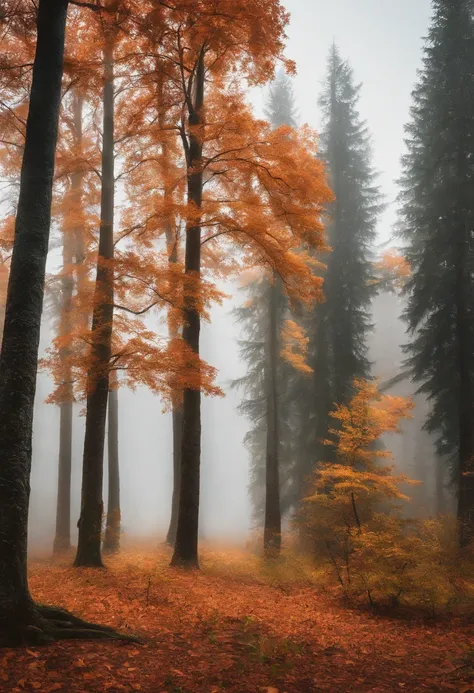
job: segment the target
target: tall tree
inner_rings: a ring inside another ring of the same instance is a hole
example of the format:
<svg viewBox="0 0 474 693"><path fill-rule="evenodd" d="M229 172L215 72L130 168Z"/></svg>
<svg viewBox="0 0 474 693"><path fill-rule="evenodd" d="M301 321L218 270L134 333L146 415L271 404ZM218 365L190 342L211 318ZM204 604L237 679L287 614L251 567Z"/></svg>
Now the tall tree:
<svg viewBox="0 0 474 693"><path fill-rule="evenodd" d="M66 20L68 4L66 0L40 0L37 12L37 37L19 195L0 364L0 644L6 646L44 642L55 638L78 637L80 628L85 638L93 627L62 610L35 604L29 592L27 574L27 532L31 461L32 427L45 273L48 244L63 65ZM98 629L93 634L109 636L108 629Z"/></svg>
<svg viewBox="0 0 474 693"><path fill-rule="evenodd" d="M164 47L168 68L177 71L169 86L176 92L176 129L182 142L187 178L187 205L181 212L186 224L183 312L184 319L183 340L188 348L190 373L184 389L180 497L173 564L197 566L201 420L200 413L201 381L199 354L199 337L201 314L216 291L203 275L201 248L206 243L208 257L224 234L245 248L244 260L265 266L284 277L289 292L316 292L321 286L311 273L303 255L295 253L295 247L304 238L307 244L319 247L322 243L320 217L322 200L329 198L320 164L308 155L315 147L307 133L272 132L265 123L255 120L244 104L242 92L229 71L237 70L255 84L268 82L277 59L282 59L283 33L288 17L278 0L263 3L249 2L226 3L225 14L204 2L183 3L168 10L167 23L174 28L167 33ZM312 183L306 169L302 177L288 158L290 147L314 172ZM183 23L183 7L186 3L188 15Z"/></svg>
<svg viewBox="0 0 474 693"><path fill-rule="evenodd" d="M414 274L406 287L409 297L406 318L412 339L407 348L409 363L422 392L430 398L433 407L426 423L428 430L438 433L439 459L451 455L453 474L459 494L458 513L461 528L460 545L466 544L473 529L474 515L474 495L473 370L474 366L473 307L473 244L474 206L470 190L474 174L472 152L474 145L474 105L472 99L472 77L474 65L474 8L471 0L434 0L431 27L425 43L423 65L412 99L411 121L407 128L407 153L403 159L401 223L407 246L406 253Z"/></svg>
<svg viewBox="0 0 474 693"><path fill-rule="evenodd" d="M376 176L371 163L370 140L366 124L360 117L358 109L360 86L355 84L352 70L347 62L341 58L338 48L334 44L330 51L326 82L320 98L323 120L321 139L322 156L328 165L329 178L336 198L330 208L330 220L327 231L331 252L328 257L324 285L325 302L317 307L313 318L312 343L313 358L309 360L314 372L313 427L316 439L317 458L324 459L329 450L320 444L327 436L329 417L334 405L346 404L352 395L354 378L366 378L370 375L366 338L371 326L370 309L374 288L371 281L373 272L371 250L375 238L378 215L381 210L380 192L375 183Z"/></svg>
<svg viewBox="0 0 474 693"><path fill-rule="evenodd" d="M287 469L291 464L291 455L284 455L288 448L293 452L292 446L288 444L295 431L290 432L288 407L292 404L288 401L291 368L281 357L282 346L281 335L288 307L281 282L275 272L272 277L260 278L248 287L251 297L248 303L237 311L237 317L244 324L248 339L241 342L241 353L249 368L248 375L233 384L245 388L247 397L242 404L241 410L249 415L251 430L246 438L252 457L252 469L251 490L256 521L264 527L264 549L268 556L279 552L281 541L281 516L288 508L285 492L289 475ZM271 86L265 113L272 127L277 128L283 126L296 127L297 123L292 86L289 76L281 71Z"/></svg>
<svg viewBox="0 0 474 693"><path fill-rule="evenodd" d="M61 364L62 382L59 395L60 419L56 529L53 547L54 554L71 549L71 481L72 459L73 409L73 377L68 358L68 346L62 346L59 350L59 359ZM63 266L61 276L61 299L59 333L60 338L67 337L73 326L73 297L75 281L73 266L82 264L84 257L82 237L83 229L77 226L77 218L81 219L83 172L80 167L70 175L70 190L66 194L69 211L72 207L74 219L73 227L69 228L64 217L63 240ZM72 93L72 107L71 128L73 132L73 148L81 152L82 139L83 97L78 93Z"/></svg>
<svg viewBox="0 0 474 693"><path fill-rule="evenodd" d="M110 12L102 17L103 35L103 115L100 230L92 324L91 365L88 375L81 503L81 511L78 523L78 545L74 566L102 567L101 546L103 503L103 464L107 405L109 393L109 370L112 352L112 339L114 300L114 203L115 193L114 158L114 46L117 30L114 13Z"/></svg>

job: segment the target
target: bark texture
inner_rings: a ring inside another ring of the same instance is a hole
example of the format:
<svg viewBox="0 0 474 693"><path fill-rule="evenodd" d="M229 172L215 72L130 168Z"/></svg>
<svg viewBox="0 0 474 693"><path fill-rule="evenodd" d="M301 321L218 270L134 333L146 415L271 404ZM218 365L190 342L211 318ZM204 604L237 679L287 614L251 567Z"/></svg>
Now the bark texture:
<svg viewBox="0 0 474 693"><path fill-rule="evenodd" d="M67 0L39 0L37 20L37 43L35 56L20 187L0 365L0 647L43 643L65 638L109 637L132 639L114 633L111 629L87 623L60 609L34 604L29 592L27 577L27 528L29 500L33 414L46 263L50 227L52 192L63 66Z"/></svg>
<svg viewBox="0 0 474 693"><path fill-rule="evenodd" d="M109 391L108 410L108 497L107 516L103 550L106 553L118 553L120 549L121 519L120 498L119 448L118 393L115 382L116 378L113 378L111 373L111 387Z"/></svg>
<svg viewBox="0 0 474 693"><path fill-rule="evenodd" d="M61 390L59 447L56 528L53 550L54 555L71 549L71 482L72 460L73 406L73 393L71 369L68 364L69 350L64 346L59 353L63 374L63 380ZM72 272L73 261L77 265L83 262L84 255L82 237L82 229L77 228L72 232L65 231L63 241L63 265L60 328L60 335L64 336L70 333L73 326L72 309L72 303L74 288L74 278ZM82 142L82 111L83 101L81 96L75 94L73 104L75 143L79 149ZM78 171L71 175L71 203L80 208L82 192L82 183L83 173Z"/></svg>
<svg viewBox="0 0 474 693"><path fill-rule="evenodd" d="M279 451L280 445L278 411L278 369L279 347L278 310L278 278L274 276L269 295L269 322L267 340L266 379L266 475L265 498L264 535L264 552L266 557L270 558L278 556L281 546L281 515L279 469Z"/></svg>
<svg viewBox="0 0 474 693"><path fill-rule="evenodd" d="M198 568L198 536L200 480L201 434L201 393L199 389L185 388L183 395L183 424L182 429L178 518L172 565ZM194 103L189 118L190 131L187 158L187 190L188 202L200 210L202 203L203 180L202 167L202 143L193 129L203 123L202 115L204 100L204 57L202 53L197 65ZM201 225L196 222L186 227L185 260L185 283L200 277L201 259ZM188 290L185 296L183 338L195 353L199 355L200 319L199 308Z"/></svg>
<svg viewBox="0 0 474 693"><path fill-rule="evenodd" d="M88 376L86 418L84 447L81 504L81 512L78 524L79 532L77 553L74 566L102 567L101 548L103 505L103 467L107 406L109 390L109 372L113 323L114 291L113 263L114 253L113 231L114 213L114 90L113 40L106 29L104 56L103 129L101 206L101 217L99 247L92 325L91 367Z"/></svg>

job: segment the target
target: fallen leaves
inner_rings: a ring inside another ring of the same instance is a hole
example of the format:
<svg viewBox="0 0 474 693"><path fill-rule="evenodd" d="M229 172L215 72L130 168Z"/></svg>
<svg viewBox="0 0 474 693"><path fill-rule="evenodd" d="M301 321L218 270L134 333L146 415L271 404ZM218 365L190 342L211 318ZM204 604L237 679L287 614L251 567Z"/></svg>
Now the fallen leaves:
<svg viewBox="0 0 474 693"><path fill-rule="evenodd" d="M429 625L381 619L345 608L316 590L316 584L287 580L283 591L276 576L264 575L253 557L239 552L203 552L203 572L193 575L168 568L169 554L163 551L129 552L108 560L108 571L73 569L66 560L56 563L41 561L30 564L30 582L34 596L40 601L63 605L84 617L144 635L144 645L103 642L61 642L41 649L7 650L0 652L0 693L62 693L178 693L320 693L394 693L404 690L413 693L473 693L474 666L469 653L474 650L474 626L457 622Z"/></svg>

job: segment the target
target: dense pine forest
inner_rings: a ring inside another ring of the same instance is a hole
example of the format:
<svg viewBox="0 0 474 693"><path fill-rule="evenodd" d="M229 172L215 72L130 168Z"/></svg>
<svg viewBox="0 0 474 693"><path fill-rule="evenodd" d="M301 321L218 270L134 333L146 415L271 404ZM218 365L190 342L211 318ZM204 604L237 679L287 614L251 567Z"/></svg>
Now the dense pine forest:
<svg viewBox="0 0 474 693"><path fill-rule="evenodd" d="M384 9L383 2L336 0L333 9L301 0L0 0L0 691L141 691L145 693L302 692L474 691L474 0L426 0ZM412 20L420 30L410 44Z"/></svg>

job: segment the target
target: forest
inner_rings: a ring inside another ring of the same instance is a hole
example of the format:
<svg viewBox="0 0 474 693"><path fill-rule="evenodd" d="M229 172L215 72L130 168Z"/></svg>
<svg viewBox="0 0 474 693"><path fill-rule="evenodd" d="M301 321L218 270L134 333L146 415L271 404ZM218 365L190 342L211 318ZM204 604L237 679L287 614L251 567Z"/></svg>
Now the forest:
<svg viewBox="0 0 474 693"><path fill-rule="evenodd" d="M333 9L309 0L0 0L0 692L287 693L474 692L474 0L402 0L391 8L375 0L336 0Z"/></svg>

